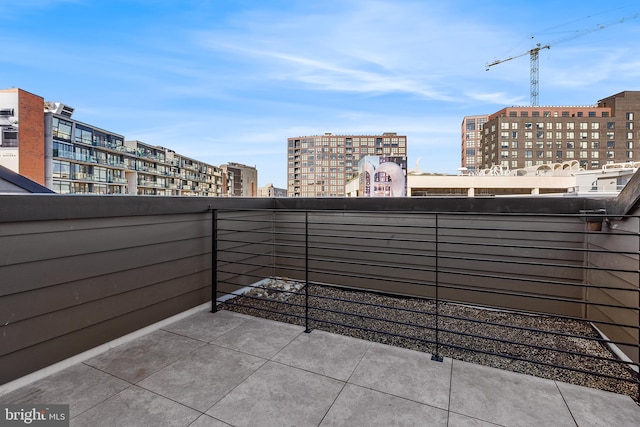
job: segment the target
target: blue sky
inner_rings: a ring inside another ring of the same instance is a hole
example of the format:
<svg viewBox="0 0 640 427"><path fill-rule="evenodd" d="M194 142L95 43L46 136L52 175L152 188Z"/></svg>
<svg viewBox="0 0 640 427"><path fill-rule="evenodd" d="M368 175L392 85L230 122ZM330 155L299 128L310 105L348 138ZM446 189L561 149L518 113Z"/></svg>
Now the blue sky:
<svg viewBox="0 0 640 427"><path fill-rule="evenodd" d="M231 161L258 167L260 187L269 182L286 188L286 138L305 135L396 132L407 135L410 169L419 157L422 171L455 173L460 164L460 123L465 115L492 113L509 105L526 105L529 101L529 55L484 70L486 63L524 53L539 43L552 45L540 53L540 105L592 105L602 98L626 90L640 90L640 16L640 4L634 0L587 1L581 0L496 1L458 0L444 1L366 0L127 0L3 0L0 4L0 88L17 87L75 107L75 119L151 144L164 146L185 155L217 165Z"/></svg>

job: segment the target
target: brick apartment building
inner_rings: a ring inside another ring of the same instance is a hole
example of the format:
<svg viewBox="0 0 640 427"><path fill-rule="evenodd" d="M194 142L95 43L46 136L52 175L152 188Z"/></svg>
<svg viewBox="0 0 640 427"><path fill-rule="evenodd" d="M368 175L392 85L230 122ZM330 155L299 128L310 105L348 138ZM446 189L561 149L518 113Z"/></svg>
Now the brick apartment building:
<svg viewBox="0 0 640 427"><path fill-rule="evenodd" d="M481 152L479 169L488 168L497 165L511 169L525 168L539 165L577 160L583 169L597 169L606 164L632 162L640 158L640 91L624 91L601 100L594 106L538 106L508 107L490 115L482 130L482 135L479 148Z"/></svg>

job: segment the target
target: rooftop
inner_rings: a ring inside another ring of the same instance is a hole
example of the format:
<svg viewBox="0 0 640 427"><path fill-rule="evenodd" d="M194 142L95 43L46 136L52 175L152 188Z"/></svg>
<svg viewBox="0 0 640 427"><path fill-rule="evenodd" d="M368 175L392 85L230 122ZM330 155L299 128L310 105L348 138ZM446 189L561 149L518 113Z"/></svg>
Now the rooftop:
<svg viewBox="0 0 640 427"><path fill-rule="evenodd" d="M328 426L417 425L442 426L639 425L640 410L631 397L445 358L443 362L432 361L429 354L375 343L316 330L306 334L303 327L249 316L228 311L209 312L205 306L196 311L177 321L161 323L159 328L0 397L0 403L61 403L70 405L71 425L86 426L141 425L196 426L246 426L265 425Z"/></svg>

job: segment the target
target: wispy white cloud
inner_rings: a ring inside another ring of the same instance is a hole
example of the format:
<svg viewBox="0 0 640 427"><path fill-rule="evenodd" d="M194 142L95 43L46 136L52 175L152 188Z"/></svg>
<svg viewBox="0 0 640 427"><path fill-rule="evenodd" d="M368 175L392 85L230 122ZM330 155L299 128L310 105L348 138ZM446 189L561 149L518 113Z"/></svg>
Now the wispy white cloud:
<svg viewBox="0 0 640 427"><path fill-rule="evenodd" d="M266 15L253 16L245 21L238 20L233 30L214 30L198 32L194 38L206 49L242 58L257 67L266 70L266 77L273 80L286 81L303 85L313 90L377 94L404 93L432 100L454 102L460 97L450 79L452 70L463 74L470 71L469 60L478 71L482 66L478 53L466 47L471 43L480 43L491 32L472 21L449 22L451 17L438 10L429 11L429 5L418 3L404 3L379 2L355 2L331 3L340 11L306 16ZM459 56L455 56L455 51L465 52Z"/></svg>

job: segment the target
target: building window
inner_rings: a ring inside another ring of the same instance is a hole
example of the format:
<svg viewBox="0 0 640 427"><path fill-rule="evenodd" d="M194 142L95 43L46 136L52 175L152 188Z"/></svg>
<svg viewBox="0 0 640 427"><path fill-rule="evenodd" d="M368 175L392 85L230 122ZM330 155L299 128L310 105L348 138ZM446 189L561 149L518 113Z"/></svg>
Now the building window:
<svg viewBox="0 0 640 427"><path fill-rule="evenodd" d="M591 148L594 149L598 149L600 148L600 144L599 141L592 141L591 144Z"/></svg>
<svg viewBox="0 0 640 427"><path fill-rule="evenodd" d="M571 130L575 129L575 123L571 122L568 122L566 125L566 129Z"/></svg>
<svg viewBox="0 0 640 427"><path fill-rule="evenodd" d="M606 157L610 159L614 158L615 156L614 152L612 151L607 151L606 153Z"/></svg>
<svg viewBox="0 0 640 427"><path fill-rule="evenodd" d="M66 179L70 178L70 163L66 161L54 160L53 163L53 177L56 178L66 178Z"/></svg>
<svg viewBox="0 0 640 427"><path fill-rule="evenodd" d="M562 151L558 150L560 151L556 151L556 158L558 159L562 159Z"/></svg>
<svg viewBox="0 0 640 427"><path fill-rule="evenodd" d="M520 114L521 117L528 117L528 112L526 111L522 111Z"/></svg>
<svg viewBox="0 0 640 427"><path fill-rule="evenodd" d="M613 122L607 122L607 129L615 129L615 123Z"/></svg>
<svg viewBox="0 0 640 427"><path fill-rule="evenodd" d="M610 149L614 149L615 147L615 141L607 141L607 148Z"/></svg>
<svg viewBox="0 0 640 427"><path fill-rule="evenodd" d="M517 117L517 112L515 111L510 111L509 113L509 117Z"/></svg>
<svg viewBox="0 0 640 427"><path fill-rule="evenodd" d="M539 111L533 111L532 113L532 117L539 117L540 115Z"/></svg>
<svg viewBox="0 0 640 427"><path fill-rule="evenodd" d="M518 141L512 141L511 144L511 148L513 149L517 149L518 147Z"/></svg>
<svg viewBox="0 0 640 427"><path fill-rule="evenodd" d="M599 161L592 161L591 164L591 168L596 169L600 167L599 165L600 165Z"/></svg>
<svg viewBox="0 0 640 427"><path fill-rule="evenodd" d="M575 158L574 157L574 151L567 151L566 154L566 158L571 159Z"/></svg>
<svg viewBox="0 0 640 427"><path fill-rule="evenodd" d="M595 111L592 111L588 112L588 117L596 117L596 113Z"/></svg>
<svg viewBox="0 0 640 427"><path fill-rule="evenodd" d="M627 141L627 148L629 149L633 149L633 141Z"/></svg>
<svg viewBox="0 0 640 427"><path fill-rule="evenodd" d="M632 159L633 157L633 151L628 151L627 150L626 155L628 159Z"/></svg>
<svg viewBox="0 0 640 427"><path fill-rule="evenodd" d="M525 158L532 158L533 154L533 151L531 150L525 150L524 155Z"/></svg>
<svg viewBox="0 0 640 427"><path fill-rule="evenodd" d="M627 112L626 115L626 120L633 120L634 118L634 113L632 112Z"/></svg>
<svg viewBox="0 0 640 427"><path fill-rule="evenodd" d="M599 152L597 151L592 151L591 154L591 158L599 158Z"/></svg>
<svg viewBox="0 0 640 427"><path fill-rule="evenodd" d="M63 140L67 141L71 141L72 123L56 117L52 118L52 131L53 137Z"/></svg>
<svg viewBox="0 0 640 427"><path fill-rule="evenodd" d="M568 111L562 111L561 116L564 117L570 117L570 112Z"/></svg>

